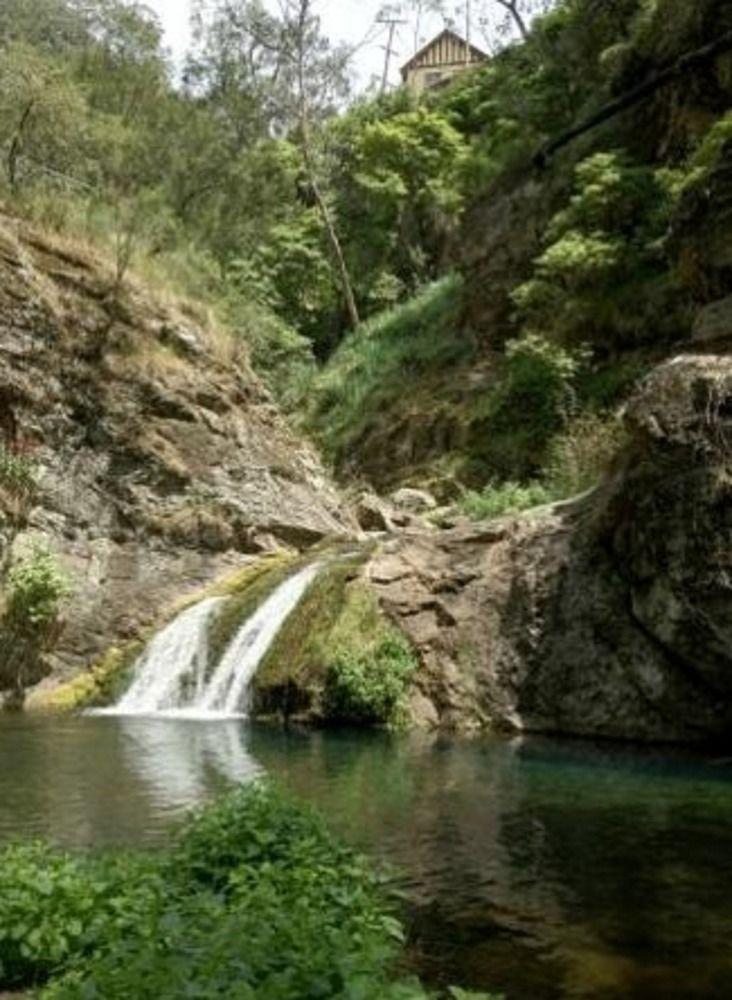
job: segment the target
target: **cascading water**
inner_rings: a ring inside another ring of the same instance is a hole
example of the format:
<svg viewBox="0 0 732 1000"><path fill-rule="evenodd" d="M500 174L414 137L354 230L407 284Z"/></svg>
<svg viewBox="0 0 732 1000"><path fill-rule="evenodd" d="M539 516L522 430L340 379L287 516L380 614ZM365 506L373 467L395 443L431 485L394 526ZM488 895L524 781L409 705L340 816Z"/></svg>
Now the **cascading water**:
<svg viewBox="0 0 732 1000"><path fill-rule="evenodd" d="M120 714L154 713L183 708L196 703L203 696L208 665L208 628L223 601L219 597L203 601L186 610L154 638L135 665L135 676L130 688L117 704L116 709Z"/></svg>
<svg viewBox="0 0 732 1000"><path fill-rule="evenodd" d="M208 637L210 626L224 601L221 597L205 600L186 610L154 638L136 664L134 679L128 691L108 713L122 715L170 715L205 718L238 715L247 709L246 694L257 668L288 617L295 609L320 568L318 564L313 564L285 580L240 628L215 669L210 670Z"/></svg>
<svg viewBox="0 0 732 1000"><path fill-rule="evenodd" d="M242 710L246 692L260 662L267 652L287 618L297 606L305 592L319 570L318 564L313 564L286 580L262 605L243 626L227 650L206 688L200 706L204 711L230 714Z"/></svg>

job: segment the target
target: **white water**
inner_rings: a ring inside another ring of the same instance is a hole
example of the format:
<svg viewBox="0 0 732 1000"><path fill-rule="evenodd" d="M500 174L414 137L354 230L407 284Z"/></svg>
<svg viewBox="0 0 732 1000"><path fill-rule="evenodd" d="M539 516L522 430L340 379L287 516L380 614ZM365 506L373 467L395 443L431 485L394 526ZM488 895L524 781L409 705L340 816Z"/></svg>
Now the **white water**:
<svg viewBox="0 0 732 1000"><path fill-rule="evenodd" d="M186 610L154 638L135 665L135 674L131 687L114 708L118 714L152 714L194 706L204 694L208 663L208 628L223 601L219 597L201 602Z"/></svg>
<svg viewBox="0 0 732 1000"><path fill-rule="evenodd" d="M246 712L248 688L259 664L269 649L285 621L298 605L307 588L319 571L319 565L313 564L287 579L254 613L242 626L226 650L218 666L210 673L208 637L210 626L225 599L217 598L205 600L183 612L153 639L135 665L134 679L128 691L112 709L104 710L104 714L169 716L196 719L227 718Z"/></svg>
<svg viewBox="0 0 732 1000"><path fill-rule="evenodd" d="M247 690L259 664L269 649L285 621L298 605L307 588L319 571L319 564L312 564L288 579L269 597L243 626L225 653L207 686L199 706L204 712L222 712L226 714L234 714L246 708L246 698Z"/></svg>

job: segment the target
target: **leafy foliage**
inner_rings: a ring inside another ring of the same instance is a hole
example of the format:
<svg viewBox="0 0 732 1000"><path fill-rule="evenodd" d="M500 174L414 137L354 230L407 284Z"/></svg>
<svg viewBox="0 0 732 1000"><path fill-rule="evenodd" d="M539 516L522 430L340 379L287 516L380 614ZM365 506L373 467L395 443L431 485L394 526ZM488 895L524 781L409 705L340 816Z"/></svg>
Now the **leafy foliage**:
<svg viewBox="0 0 732 1000"><path fill-rule="evenodd" d="M562 347L536 333L528 333L507 343L501 375L494 388L476 404L474 418L480 427L481 441L476 450L490 469L502 479L510 479L518 475L532 478L544 463L548 442L565 424L576 408L576 382L586 360L586 352L580 348L570 349Z"/></svg>
<svg viewBox="0 0 732 1000"><path fill-rule="evenodd" d="M29 499L35 493L37 482L36 478L37 474L36 466L30 459L23 455L15 453L4 446L0 444L0 485L14 497Z"/></svg>
<svg viewBox="0 0 732 1000"><path fill-rule="evenodd" d="M267 786L253 786L235 791L190 820L170 852L152 857L133 855L76 857L51 851L44 845L8 847L0 855L0 986L28 986L52 979L41 993L45 1000L86 1000L91 997L119 1000L181 996L279 1000L299 997L380 1000L426 1000L427 995L416 981L400 980L393 969L404 935L386 903L380 881L362 859L336 841L316 816Z"/></svg>
<svg viewBox="0 0 732 1000"><path fill-rule="evenodd" d="M367 651L342 650L336 652L327 672L323 700L324 713L329 720L361 724L382 722L398 723L401 703L416 668L415 656L406 639L395 633L384 638Z"/></svg>
<svg viewBox="0 0 732 1000"><path fill-rule="evenodd" d="M60 569L52 552L41 545L36 545L28 556L14 566L8 573L6 603L6 623L12 628L21 632L44 632L50 629L58 615L61 602L70 593L68 579Z"/></svg>
<svg viewBox="0 0 732 1000"><path fill-rule="evenodd" d="M513 295L520 319L531 328L559 341L628 347L662 335L658 320L649 321L649 310L662 315L661 305L666 304L668 333L675 332L674 289L664 255L663 242L673 204L669 175L631 162L626 156L615 153L597 153L577 165L575 191L567 207L555 216L546 233L546 249L536 261L534 278L517 288Z"/></svg>
<svg viewBox="0 0 732 1000"><path fill-rule="evenodd" d="M108 947L113 939L138 930L151 929L159 916L165 897L165 888L160 867L141 858L127 857L86 860L50 851L46 844L8 846L1 854L0 875L0 983L10 986L40 982L79 959Z"/></svg>
<svg viewBox="0 0 732 1000"><path fill-rule="evenodd" d="M538 482L523 485L515 482L506 482L495 486L487 486L481 491L470 490L465 492L460 499L459 506L462 511L475 520L488 519L516 513L549 502L552 498L544 485Z"/></svg>
<svg viewBox="0 0 732 1000"><path fill-rule="evenodd" d="M426 281L436 277L439 258L447 237L454 228L462 207L459 175L466 150L464 140L442 113L419 106L372 120L365 119L358 109L332 127L339 144L339 162L333 180L338 194L337 207L347 237L347 249L357 275L361 296L367 307L387 303L379 293L387 275L397 280L401 298Z"/></svg>

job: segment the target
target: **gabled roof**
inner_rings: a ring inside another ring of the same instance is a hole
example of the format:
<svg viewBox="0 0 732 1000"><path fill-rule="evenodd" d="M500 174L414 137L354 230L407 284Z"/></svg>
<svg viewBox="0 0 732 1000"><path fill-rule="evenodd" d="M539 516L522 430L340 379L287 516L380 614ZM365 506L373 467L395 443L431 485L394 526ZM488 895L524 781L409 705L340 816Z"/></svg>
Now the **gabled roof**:
<svg viewBox="0 0 732 1000"><path fill-rule="evenodd" d="M402 66L401 73L404 78L409 70L422 66L435 65L433 66L447 65L449 64L438 59L430 60L430 55L439 53L443 43L452 43L464 51L468 45L465 39L449 28L445 28L444 30L414 54L409 61ZM480 63L488 60L490 56L472 44L469 46L470 56L470 63Z"/></svg>

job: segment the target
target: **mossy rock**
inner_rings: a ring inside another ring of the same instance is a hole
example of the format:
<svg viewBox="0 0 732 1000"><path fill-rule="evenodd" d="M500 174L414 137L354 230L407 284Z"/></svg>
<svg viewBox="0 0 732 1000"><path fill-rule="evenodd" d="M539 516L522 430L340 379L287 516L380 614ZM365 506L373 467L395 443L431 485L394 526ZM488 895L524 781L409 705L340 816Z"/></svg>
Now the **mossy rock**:
<svg viewBox="0 0 732 1000"><path fill-rule="evenodd" d="M395 725L404 721L403 699L419 661L406 638L384 617L377 598L362 575L362 564L368 556L362 554L329 563L310 587L297 609L288 618L260 667L253 685L255 715L303 719L310 722L370 725Z"/></svg>
<svg viewBox="0 0 732 1000"><path fill-rule="evenodd" d="M206 598L218 596L230 598L217 622L212 642L217 650L224 648L240 624L279 583L286 575L294 557L284 553L277 553L249 563L241 569L176 603L146 635L121 647L111 647L98 663L66 683L48 690L30 691L24 707L29 711L62 713L111 705L118 701L130 684L135 663L152 636L185 609Z"/></svg>
<svg viewBox="0 0 732 1000"><path fill-rule="evenodd" d="M31 691L25 703L25 710L35 712L64 713L89 708L101 707L115 703L124 692L129 684L134 665L144 646L143 641L134 641L119 647L111 647L101 660L89 670L77 676L67 683L46 691Z"/></svg>

